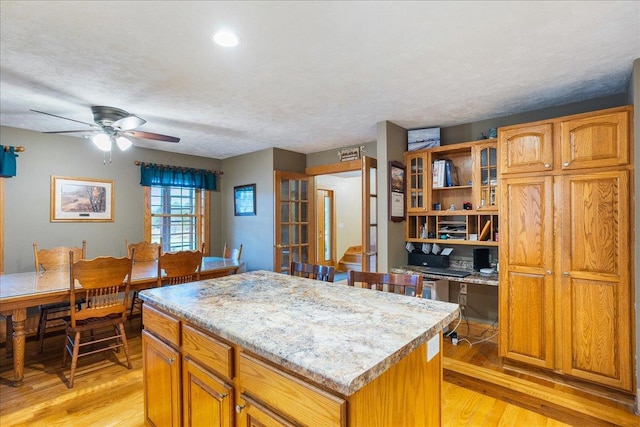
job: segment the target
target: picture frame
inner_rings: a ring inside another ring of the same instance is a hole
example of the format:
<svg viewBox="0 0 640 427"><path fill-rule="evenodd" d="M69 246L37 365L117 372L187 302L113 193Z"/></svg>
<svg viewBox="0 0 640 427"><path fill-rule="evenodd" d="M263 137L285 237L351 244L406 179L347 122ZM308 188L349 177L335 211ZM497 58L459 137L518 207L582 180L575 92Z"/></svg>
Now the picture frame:
<svg viewBox="0 0 640 427"><path fill-rule="evenodd" d="M50 185L50 222L114 222L114 207L115 203L114 180L69 177L52 175Z"/></svg>
<svg viewBox="0 0 640 427"><path fill-rule="evenodd" d="M435 127L433 128L428 128L408 130L407 135L408 144L406 149L409 151L421 150L440 146L440 127Z"/></svg>
<svg viewBox="0 0 640 427"><path fill-rule="evenodd" d="M234 216L251 216L256 215L256 184L248 184L250 185L234 186Z"/></svg>
<svg viewBox="0 0 640 427"><path fill-rule="evenodd" d="M405 208L406 200L405 196L406 180L405 174L406 170L404 165L402 163L395 161L389 161L389 175L388 179L389 183L389 204L388 208L389 214L389 220L395 222L400 222L405 220Z"/></svg>

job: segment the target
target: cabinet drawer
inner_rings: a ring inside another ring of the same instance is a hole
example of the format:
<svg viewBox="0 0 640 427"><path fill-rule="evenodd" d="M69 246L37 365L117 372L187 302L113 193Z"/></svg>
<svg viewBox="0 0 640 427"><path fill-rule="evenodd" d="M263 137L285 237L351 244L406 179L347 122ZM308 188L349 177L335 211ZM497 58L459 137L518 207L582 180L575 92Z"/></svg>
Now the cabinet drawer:
<svg viewBox="0 0 640 427"><path fill-rule="evenodd" d="M238 362L239 366L238 375L240 390L244 391L285 415L306 425L315 426L346 426L346 401L299 379L245 353L241 351Z"/></svg>
<svg viewBox="0 0 640 427"><path fill-rule="evenodd" d="M176 346L180 346L180 321L173 317L147 305L148 304L143 304L143 320L145 330L152 333L170 343Z"/></svg>
<svg viewBox="0 0 640 427"><path fill-rule="evenodd" d="M230 380L233 378L233 347L219 340L188 325L184 325L182 347L184 356L188 356L198 361L203 365L213 370L220 375Z"/></svg>

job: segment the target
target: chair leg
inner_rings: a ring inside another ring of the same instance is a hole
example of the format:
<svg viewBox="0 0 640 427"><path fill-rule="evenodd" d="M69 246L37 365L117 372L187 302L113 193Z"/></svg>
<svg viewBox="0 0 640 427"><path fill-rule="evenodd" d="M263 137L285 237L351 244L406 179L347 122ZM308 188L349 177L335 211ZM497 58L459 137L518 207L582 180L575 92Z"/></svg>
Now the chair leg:
<svg viewBox="0 0 640 427"><path fill-rule="evenodd" d="M71 365L71 369L69 383L69 388L73 388L74 380L78 357L79 352L80 340L80 333L79 331L75 333L75 338L74 343L72 360Z"/></svg>
<svg viewBox="0 0 640 427"><path fill-rule="evenodd" d="M64 369L66 366L67 360L69 353L69 342L70 340L69 335L69 331L65 330L65 341L63 349L63 353L62 368Z"/></svg>
<svg viewBox="0 0 640 427"><path fill-rule="evenodd" d="M39 348L38 353L42 353L43 349L43 343L45 335L47 319L48 317L48 311L45 309L41 309L40 317L38 325L37 334L39 341Z"/></svg>
<svg viewBox="0 0 640 427"><path fill-rule="evenodd" d="M138 295L138 291L134 291L131 302L131 304L129 316L131 318L133 314L133 312L138 300L139 300Z"/></svg>
<svg viewBox="0 0 640 427"><path fill-rule="evenodd" d="M124 325L125 324L121 323L116 327L120 330L120 333L126 358L127 360L127 365L128 369L132 369L132 364L131 364L128 346Z"/></svg>

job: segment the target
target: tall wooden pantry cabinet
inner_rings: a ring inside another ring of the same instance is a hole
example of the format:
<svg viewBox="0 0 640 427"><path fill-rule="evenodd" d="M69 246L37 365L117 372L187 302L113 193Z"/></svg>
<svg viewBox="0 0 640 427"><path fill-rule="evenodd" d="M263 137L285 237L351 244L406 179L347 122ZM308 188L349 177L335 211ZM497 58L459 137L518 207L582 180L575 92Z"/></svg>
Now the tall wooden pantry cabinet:
<svg viewBox="0 0 640 427"><path fill-rule="evenodd" d="M547 369L603 385L631 392L633 388L632 262L633 238L631 226L632 210L630 185L633 173L631 107L616 108L499 129L500 223L501 238L499 258L500 266L499 307L500 337L499 349L501 357Z"/></svg>

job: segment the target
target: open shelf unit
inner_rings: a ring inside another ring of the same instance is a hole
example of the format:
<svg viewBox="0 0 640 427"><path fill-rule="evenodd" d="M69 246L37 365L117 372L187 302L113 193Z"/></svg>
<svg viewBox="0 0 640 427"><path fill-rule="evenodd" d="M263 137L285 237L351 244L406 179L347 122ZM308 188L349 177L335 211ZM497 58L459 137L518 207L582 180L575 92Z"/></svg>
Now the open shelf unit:
<svg viewBox="0 0 640 427"><path fill-rule="evenodd" d="M448 244L488 246L498 246L497 140L491 139L443 146L406 153L406 163L408 172L406 240L414 242L437 243L446 240ZM436 161L447 161L450 177L438 180L438 167L433 167Z"/></svg>

